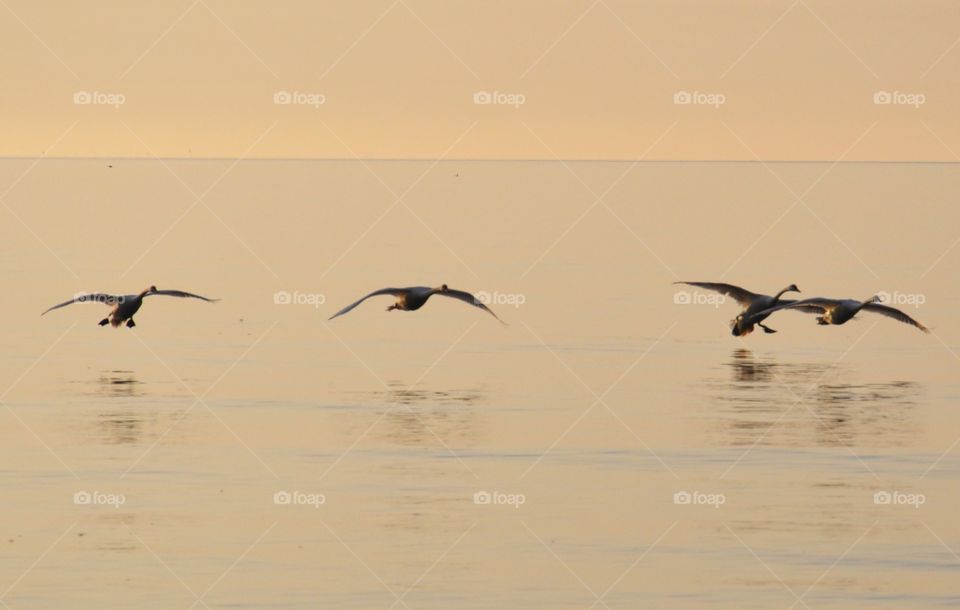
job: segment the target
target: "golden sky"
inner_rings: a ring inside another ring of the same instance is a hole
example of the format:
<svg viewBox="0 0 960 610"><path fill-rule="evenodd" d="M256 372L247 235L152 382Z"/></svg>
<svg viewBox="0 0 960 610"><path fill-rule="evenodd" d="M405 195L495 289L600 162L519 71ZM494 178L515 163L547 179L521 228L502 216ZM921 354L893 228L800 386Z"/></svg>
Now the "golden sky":
<svg viewBox="0 0 960 610"><path fill-rule="evenodd" d="M279 1L203 0L73 2L6 0L0 6L3 135L0 155L377 158L702 159L839 159L956 161L960 146L960 83L960 4L954 0L723 0L577 0L283 0Z"/></svg>

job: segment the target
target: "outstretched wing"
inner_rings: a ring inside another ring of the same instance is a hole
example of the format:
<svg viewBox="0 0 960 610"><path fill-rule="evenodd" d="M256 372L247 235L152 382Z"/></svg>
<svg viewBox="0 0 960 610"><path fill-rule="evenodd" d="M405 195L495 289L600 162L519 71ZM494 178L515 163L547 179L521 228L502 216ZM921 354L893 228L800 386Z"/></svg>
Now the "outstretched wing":
<svg viewBox="0 0 960 610"><path fill-rule="evenodd" d="M51 307L42 313L41 316L51 311L74 303L91 302L96 302L108 305L114 305L123 300L123 297L116 295L112 295L100 293L94 293L92 294L80 294L69 300Z"/></svg>
<svg viewBox="0 0 960 610"><path fill-rule="evenodd" d="M347 313L369 298L381 295L388 295L399 296L410 290L424 289L429 290L429 288L421 287L411 289L385 288L370 293L353 303L345 307L329 318L330 320Z"/></svg>
<svg viewBox="0 0 960 610"><path fill-rule="evenodd" d="M211 299L203 296L176 290L159 290L152 292L148 292L145 296L161 295L185 298L195 298L210 302L216 302L220 299Z"/></svg>
<svg viewBox="0 0 960 610"><path fill-rule="evenodd" d="M457 299L486 311L502 324L507 325L495 313L473 295L467 292L458 290L448 289L448 290L436 293L436 294Z"/></svg>
<svg viewBox="0 0 960 610"><path fill-rule="evenodd" d="M826 309L832 307L831 302L827 299L821 299L814 298L803 300L786 300L782 299L778 302L777 306L765 311L771 311L789 308L797 310L806 313L824 313Z"/></svg>
<svg viewBox="0 0 960 610"><path fill-rule="evenodd" d="M718 292L732 298L745 307L750 305L758 295L739 287L724 283L696 282L678 281L673 284L684 284L698 287Z"/></svg>
<svg viewBox="0 0 960 610"><path fill-rule="evenodd" d="M743 322L749 323L756 318L764 318L775 312L788 309L798 310L805 313L815 313L822 314L836 306L838 302L832 299L820 298L811 298L797 301L786 300L780 301L777 306L758 312Z"/></svg>
<svg viewBox="0 0 960 610"><path fill-rule="evenodd" d="M928 328L902 311L895 308L880 304L872 303L868 303L862 308L865 310L875 312L897 320L914 326L924 332L930 333Z"/></svg>

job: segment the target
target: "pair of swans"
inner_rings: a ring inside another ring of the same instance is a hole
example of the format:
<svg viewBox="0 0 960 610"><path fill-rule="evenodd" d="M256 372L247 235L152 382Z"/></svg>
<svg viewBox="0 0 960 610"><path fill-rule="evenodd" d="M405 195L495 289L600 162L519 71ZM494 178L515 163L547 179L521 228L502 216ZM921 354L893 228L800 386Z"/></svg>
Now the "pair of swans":
<svg viewBox="0 0 960 610"><path fill-rule="evenodd" d="M760 327L767 333L777 332L761 323L774 312L788 309L793 309L808 313L820 314L816 319L819 325L842 325L854 317L861 311L874 312L913 326L924 332L929 332L928 328L899 309L880 304L880 297L875 295L864 301L849 299L834 299L818 297L800 300L780 299L787 292L800 292L796 285L792 284L772 296L754 293L733 285L722 283L696 282L673 282L677 284L684 284L718 292L734 299L745 309L731 322L732 335L743 336L753 331L755 325Z"/></svg>
<svg viewBox="0 0 960 610"><path fill-rule="evenodd" d="M208 302L214 302L218 300L178 290L159 290L153 285L138 294L128 295L114 295L99 293L79 295L69 300L54 306L43 312L41 316L53 310L78 302L99 302L113 307L108 315L98 323L102 326L109 324L114 327L118 327L125 322L128 328L132 328L136 325L132 317L140 310L145 297L157 295L199 299ZM435 294L456 299L482 309L504 324L489 308L473 295L467 292L448 288L446 283L436 288L426 287L386 288L372 292L334 314L330 320L347 313L369 298L381 295L391 295L396 298L395 303L387 308L387 311L395 310L410 311L418 310Z"/></svg>

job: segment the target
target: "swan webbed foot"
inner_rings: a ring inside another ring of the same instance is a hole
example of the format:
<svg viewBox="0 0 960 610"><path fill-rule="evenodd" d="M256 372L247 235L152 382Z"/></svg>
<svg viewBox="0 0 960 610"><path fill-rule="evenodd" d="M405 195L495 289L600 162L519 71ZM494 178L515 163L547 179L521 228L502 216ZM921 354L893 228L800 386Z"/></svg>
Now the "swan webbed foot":
<svg viewBox="0 0 960 610"><path fill-rule="evenodd" d="M760 323L758 323L758 327L759 326L763 329L765 333L770 334L772 334L778 332L774 329L768 327Z"/></svg>
<svg viewBox="0 0 960 610"><path fill-rule="evenodd" d="M127 320L126 325L128 328L132 328L136 326L136 325L133 319L132 318Z"/></svg>
<svg viewBox="0 0 960 610"><path fill-rule="evenodd" d="M109 324L109 318L103 318L99 323L100 326L105 326Z"/></svg>

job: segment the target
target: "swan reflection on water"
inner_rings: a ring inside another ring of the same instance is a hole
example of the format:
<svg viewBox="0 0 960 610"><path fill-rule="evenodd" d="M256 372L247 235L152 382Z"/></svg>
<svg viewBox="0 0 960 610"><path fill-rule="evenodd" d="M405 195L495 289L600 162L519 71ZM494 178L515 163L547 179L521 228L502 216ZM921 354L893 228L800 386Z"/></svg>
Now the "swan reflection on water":
<svg viewBox="0 0 960 610"><path fill-rule="evenodd" d="M760 360L749 349L739 348L734 350L729 361L725 364L732 371L733 381L750 384L758 382L781 383L812 382L821 376L830 368L830 364L814 363L796 363L782 364L772 359Z"/></svg>
<svg viewBox="0 0 960 610"><path fill-rule="evenodd" d="M87 397L87 408L76 410L80 420L81 435L89 442L107 445L134 445L149 442L171 426L167 420L176 421L180 414L162 410L149 398L153 393L153 380L148 384L140 380L135 372L130 370L103 370L95 376L72 382L80 385L82 389L80 393Z"/></svg>
<svg viewBox="0 0 960 610"><path fill-rule="evenodd" d="M486 392L482 389L475 388L469 389L457 389L439 390L421 389L414 387L410 387L398 382L388 382L388 389L367 394L372 398L393 404L403 404L407 405L431 403L452 405L461 404L470 404L484 397Z"/></svg>
<svg viewBox="0 0 960 610"><path fill-rule="evenodd" d="M924 388L914 381L902 380L856 382L845 380L864 377L844 363L826 363L782 362L771 356L758 357L748 349L735 349L725 367L730 371L727 379L710 378L705 381L719 408L725 444L736 446L757 444L766 446L847 445L853 443L901 445L917 432L912 413Z"/></svg>
<svg viewBox="0 0 960 610"><path fill-rule="evenodd" d="M98 432L97 436L104 444L135 444L142 439L143 418L140 410L122 401L118 402L108 401L105 407L96 416L95 424ZM112 399L135 398L142 395L142 382L137 379L134 371L118 370L102 371L100 375L91 385L90 395Z"/></svg>
<svg viewBox="0 0 960 610"><path fill-rule="evenodd" d="M91 380L89 379L75 382L87 386L83 393L88 396L105 397L136 397L142 394L141 390L142 382L137 379L134 371L122 370L106 370L100 372L98 378Z"/></svg>
<svg viewBox="0 0 960 610"><path fill-rule="evenodd" d="M449 389L431 389L420 387L411 387L399 382L389 382L386 390L366 393L366 401L382 404L389 411L383 416L386 423L383 428L386 438L398 444L431 446L446 452L445 446L460 446L473 443L477 436L476 430L478 414L475 405L486 397L486 392L483 388Z"/></svg>

